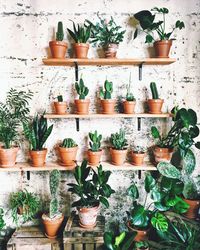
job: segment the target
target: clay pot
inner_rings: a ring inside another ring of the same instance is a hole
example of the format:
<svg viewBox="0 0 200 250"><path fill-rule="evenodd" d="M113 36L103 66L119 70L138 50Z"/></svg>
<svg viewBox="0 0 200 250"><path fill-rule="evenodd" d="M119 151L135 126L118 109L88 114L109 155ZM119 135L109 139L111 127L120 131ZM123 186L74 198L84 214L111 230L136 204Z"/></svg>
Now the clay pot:
<svg viewBox="0 0 200 250"><path fill-rule="evenodd" d="M161 109L162 111L162 106L164 102L164 100L162 99L148 99L148 101L149 113L154 114L160 114L162 113Z"/></svg>
<svg viewBox="0 0 200 250"><path fill-rule="evenodd" d="M154 155L154 158L156 163L163 162L170 162L172 157L173 151L173 149L171 148L161 148L157 146L156 146L153 151Z"/></svg>
<svg viewBox="0 0 200 250"><path fill-rule="evenodd" d="M118 47L118 45L113 43L112 43L108 44L108 45L104 47L105 58L116 58L117 51Z"/></svg>
<svg viewBox="0 0 200 250"><path fill-rule="evenodd" d="M162 40L154 42L155 53L157 58L169 58L169 55L170 49L172 45L172 40Z"/></svg>
<svg viewBox="0 0 200 250"><path fill-rule="evenodd" d="M5 168L10 167L14 167L14 166L16 162L17 153L19 149L18 147L14 147L7 149L6 149L2 147L0 147L0 167Z"/></svg>
<svg viewBox="0 0 200 250"><path fill-rule="evenodd" d="M76 113L80 115L84 115L89 113L89 108L90 100L88 99L76 99L75 102L76 109Z"/></svg>
<svg viewBox="0 0 200 250"><path fill-rule="evenodd" d="M148 240L148 238L150 230L149 228L141 230L133 228L131 225L130 221L128 221L127 224L128 229L131 233L131 231L137 232L137 234L134 239L134 241L138 241L136 242Z"/></svg>
<svg viewBox="0 0 200 250"><path fill-rule="evenodd" d="M122 150L118 150L111 148L110 149L112 163L113 165L117 165L118 166L123 165L126 159L127 149Z"/></svg>
<svg viewBox="0 0 200 250"><path fill-rule="evenodd" d="M131 114L135 113L135 106L136 102L134 101L124 101L123 103L124 113L127 114Z"/></svg>
<svg viewBox="0 0 200 250"><path fill-rule="evenodd" d="M131 164L132 164L136 166L142 166L144 164L144 160L145 154L144 152L133 152L132 150L131 155Z"/></svg>
<svg viewBox="0 0 200 250"><path fill-rule="evenodd" d="M61 160L60 164L64 166L75 166L76 157L78 148L78 146L70 148L61 147L58 147L58 150Z"/></svg>
<svg viewBox="0 0 200 250"><path fill-rule="evenodd" d="M88 159L88 164L92 166L97 166L99 165L102 153L102 152L101 148L100 151L94 152L90 150L87 151Z"/></svg>
<svg viewBox="0 0 200 250"><path fill-rule="evenodd" d="M75 58L87 58L87 56L89 48L89 44L83 43L76 43L72 46L74 47Z"/></svg>
<svg viewBox="0 0 200 250"><path fill-rule="evenodd" d="M108 99L103 99L101 100L102 112L104 114L114 114L115 112L115 108L116 100Z"/></svg>
<svg viewBox="0 0 200 250"><path fill-rule="evenodd" d="M40 167L44 166L46 158L47 150L46 148L43 149L39 151L38 149L38 151L30 150L29 152L32 162L33 167Z"/></svg>
<svg viewBox="0 0 200 250"><path fill-rule="evenodd" d="M81 208L77 208L79 217L79 225L84 228L92 228L96 226L96 221L99 210L100 205L99 207L99 205L94 207L89 208L85 207Z"/></svg>
<svg viewBox="0 0 200 250"><path fill-rule="evenodd" d="M46 216L44 213L42 216L42 222L44 226L46 238L47 236L50 239L55 239L57 237L58 231L64 219L64 216L62 215L59 217L54 218L56 219L51 219L45 218Z"/></svg>
<svg viewBox="0 0 200 250"><path fill-rule="evenodd" d="M49 45L53 59L54 58L62 59L65 58L66 52L68 46L66 42L60 41L51 41L50 40Z"/></svg>
<svg viewBox="0 0 200 250"><path fill-rule="evenodd" d="M189 219L196 219L198 217L198 213L200 206L200 200L196 200L182 199L190 206L187 212L185 213L184 214L185 217Z"/></svg>
<svg viewBox="0 0 200 250"><path fill-rule="evenodd" d="M65 102L54 102L54 106L56 114L66 114L67 112L66 113L67 107L67 103Z"/></svg>

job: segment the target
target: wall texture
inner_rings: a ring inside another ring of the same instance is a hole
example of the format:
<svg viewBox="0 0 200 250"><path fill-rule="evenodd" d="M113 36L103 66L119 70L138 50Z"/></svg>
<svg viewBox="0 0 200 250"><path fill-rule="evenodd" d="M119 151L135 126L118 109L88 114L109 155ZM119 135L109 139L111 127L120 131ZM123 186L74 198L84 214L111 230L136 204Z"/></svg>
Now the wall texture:
<svg viewBox="0 0 200 250"><path fill-rule="evenodd" d="M4 100L7 91L12 87L22 90L31 89L34 93L34 97L31 103L31 114L41 111L51 112L51 103L58 94L62 94L70 104L71 111L75 94L74 89L74 68L62 67L47 67L42 64L42 58L48 56L48 43L52 38L58 21L63 21L65 29L73 27L70 18L76 22L83 22L86 18L93 21L97 20L97 11L103 17L108 18L112 15L118 24L122 25L127 30L124 41L119 48L118 57L134 58L148 56L147 45L144 44L144 36L142 35L136 40L132 41L133 29L133 14L142 9L150 9L155 6L170 8L170 13L166 23L169 28L174 24L177 19L182 19L185 23L186 28L178 33L177 39L173 43L171 56L176 58L177 62L168 66L144 66L142 82L138 80L138 68L133 66L127 67L80 67L80 71L83 75L84 80L90 89L91 107L91 112L96 112L96 92L103 84L106 77L114 83L114 96L125 95L125 87L128 81L130 72L132 73L132 88L137 101L136 111L143 111L144 101L148 98L150 80L158 83L160 95L165 99L164 111L170 110L175 104L183 105L195 109L200 115L200 73L199 69L200 59L200 0L156 0L152 1L144 0L139 1L133 0L101 0L97 1L89 0L82 1L78 0L54 0L50 1L40 0L24 0L12 1L0 0L0 28L1 32L0 47L0 76L1 82L0 101ZM54 130L47 143L49 151L47 160L56 160L54 145L66 137L73 137L80 147L78 157L80 161L84 156L84 152L87 148L87 133L96 129L103 134L103 144L104 152L103 159L109 159L108 150L108 138L112 132L116 132L121 127L125 127L127 138L130 144L149 146L153 144L150 134L150 126L155 124L161 127L164 131L167 127L167 120L142 119L142 130L137 132L137 119L104 119L100 120L81 120L80 127L80 133L76 131L74 120L66 120L48 121L54 124ZM19 173L0 173L0 203L5 209L9 209L9 194L23 187L40 194L42 201L48 200L48 173L37 172L39 173L31 173L31 180L27 181L26 176ZM111 177L110 183L116 192L110 201L110 208L105 211L102 210L110 223L117 220L123 221L125 211L129 209L130 202L124 194L132 181L139 181L137 175L134 171L114 171ZM60 189L62 209L68 214L70 210L70 203L72 199L67 191L67 184L71 179L71 173L62 173L62 180ZM18 161L28 160L27 151L28 147L21 137L21 150L18 156ZM96 48L90 47L89 57L97 56ZM9 211L7 221L11 226L12 224ZM65 38L70 44L71 40L65 31ZM68 51L71 53L71 46ZM143 187L141 179L141 188Z"/></svg>

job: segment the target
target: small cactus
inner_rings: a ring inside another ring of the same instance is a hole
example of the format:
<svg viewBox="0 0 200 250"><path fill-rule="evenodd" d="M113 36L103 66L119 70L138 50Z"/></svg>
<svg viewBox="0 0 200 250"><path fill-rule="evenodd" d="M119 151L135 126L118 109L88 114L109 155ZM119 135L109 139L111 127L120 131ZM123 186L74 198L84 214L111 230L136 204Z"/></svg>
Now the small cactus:
<svg viewBox="0 0 200 250"><path fill-rule="evenodd" d="M77 146L77 145L73 139L69 138L65 138L63 141L62 145L60 146L66 148L71 148Z"/></svg>
<svg viewBox="0 0 200 250"><path fill-rule="evenodd" d="M63 97L64 96L61 95L57 96L58 103L59 102L63 102Z"/></svg>
<svg viewBox="0 0 200 250"><path fill-rule="evenodd" d="M63 23L62 22L58 22L57 30L56 35L56 40L59 41L63 41L64 35L63 27Z"/></svg>
<svg viewBox="0 0 200 250"><path fill-rule="evenodd" d="M75 87L77 92L79 96L79 99L85 99L85 98L88 94L89 93L89 89L84 85L84 80L83 82L82 75L80 79L78 84L78 82L75 83Z"/></svg>
<svg viewBox="0 0 200 250"><path fill-rule="evenodd" d="M111 134L111 136L110 141L113 146L114 149L118 150L122 150L126 148L127 144L127 140L125 138L125 131L121 129L120 130L118 134L118 132L114 134Z"/></svg>
<svg viewBox="0 0 200 250"><path fill-rule="evenodd" d="M90 147L92 152L96 152L100 150L102 137L101 133L100 135L98 135L96 129L94 133L89 133L89 137L91 141L89 143Z"/></svg>
<svg viewBox="0 0 200 250"><path fill-rule="evenodd" d="M156 84L155 82L151 82L150 85L151 90L152 94L152 99L159 99L159 97Z"/></svg>
<svg viewBox="0 0 200 250"><path fill-rule="evenodd" d="M111 99L111 95L113 91L113 83L108 81L106 78L104 85L104 87L105 91L104 92L102 87L100 90L100 97L102 97L104 99Z"/></svg>

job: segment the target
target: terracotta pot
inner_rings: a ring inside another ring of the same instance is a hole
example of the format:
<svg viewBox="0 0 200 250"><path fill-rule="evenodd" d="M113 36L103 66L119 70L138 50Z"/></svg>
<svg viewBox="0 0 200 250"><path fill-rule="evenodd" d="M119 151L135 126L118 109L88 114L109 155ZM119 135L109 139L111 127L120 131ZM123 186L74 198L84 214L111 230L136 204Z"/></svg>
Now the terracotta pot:
<svg viewBox="0 0 200 250"><path fill-rule="evenodd" d="M124 113L127 114L131 114L135 113L135 108L136 102L134 101L124 101L123 103Z"/></svg>
<svg viewBox="0 0 200 250"><path fill-rule="evenodd" d="M69 166L74 167L75 165L76 158L78 147L78 146L70 148L58 147L58 150L61 160L60 164L65 166Z"/></svg>
<svg viewBox="0 0 200 250"><path fill-rule="evenodd" d="M137 229L132 227L130 221L127 222L127 226L130 232L131 231L137 232L137 234L134 239L134 241L143 241L148 240L148 238L150 230L149 228L141 230Z"/></svg>
<svg viewBox="0 0 200 250"><path fill-rule="evenodd" d="M118 47L118 45L113 43L112 43L108 44L108 45L104 47L105 57L106 58L116 58L117 51Z"/></svg>
<svg viewBox="0 0 200 250"><path fill-rule="evenodd" d="M75 100L76 112L77 114L84 115L89 113L89 108L90 100L88 99L77 99Z"/></svg>
<svg viewBox="0 0 200 250"><path fill-rule="evenodd" d="M99 210L99 207L101 206L97 206L89 208L85 207L81 208L77 208L79 217L79 225L84 228L92 228L96 226L96 221Z"/></svg>
<svg viewBox="0 0 200 250"><path fill-rule="evenodd" d="M67 103L65 102L54 102L54 106L56 114L66 114L67 113L66 109L67 111Z"/></svg>
<svg viewBox="0 0 200 250"><path fill-rule="evenodd" d="M16 162L17 153L19 149L18 147L14 147L7 149L6 149L2 147L0 147L0 167L5 168L10 167L14 167L14 166Z"/></svg>
<svg viewBox="0 0 200 250"><path fill-rule="evenodd" d="M65 58L66 53L67 49L68 46L66 42L60 41L51 41L50 40L49 45L51 52L53 58L56 58L60 59Z"/></svg>
<svg viewBox="0 0 200 250"><path fill-rule="evenodd" d="M119 165L117 166L123 165L126 159L127 149L122 150L118 150L111 148L110 149L112 164L115 165Z"/></svg>
<svg viewBox="0 0 200 250"><path fill-rule="evenodd" d="M154 42L154 45L156 57L161 58L169 58L169 55L170 49L172 45L172 40L162 40Z"/></svg>
<svg viewBox="0 0 200 250"><path fill-rule="evenodd" d="M149 113L154 114L160 114L162 113L161 109L162 111L162 106L164 102L164 100L162 99L149 99L148 101Z"/></svg>
<svg viewBox="0 0 200 250"><path fill-rule="evenodd" d="M75 58L87 58L87 56L89 48L89 44L83 43L76 43L72 46L74 47Z"/></svg>
<svg viewBox="0 0 200 250"><path fill-rule="evenodd" d="M133 152L132 150L131 155L131 164L132 164L136 166L142 166L144 164L144 160L145 154L144 152Z"/></svg>
<svg viewBox="0 0 200 250"><path fill-rule="evenodd" d="M87 151L88 159L88 164L93 166L97 166L99 165L102 153L102 152L101 148L100 151L94 152L90 150Z"/></svg>
<svg viewBox="0 0 200 250"><path fill-rule="evenodd" d="M44 166L46 158L47 150L46 148L43 149L39 151L38 149L38 151L30 150L29 152L32 162L33 167L40 167Z"/></svg>
<svg viewBox="0 0 200 250"><path fill-rule="evenodd" d="M184 214L185 217L191 219L196 219L198 217L198 213L200 206L200 200L196 200L182 199L190 206L187 212L185 213Z"/></svg>
<svg viewBox="0 0 200 250"><path fill-rule="evenodd" d="M156 146L153 151L154 153L154 158L156 163L163 162L170 162L172 157L173 151L173 149L171 148L161 148L157 146Z"/></svg>
<svg viewBox="0 0 200 250"><path fill-rule="evenodd" d="M101 100L102 112L104 114L114 114L115 112L115 108L116 100L108 99L103 99Z"/></svg>
<svg viewBox="0 0 200 250"><path fill-rule="evenodd" d="M49 220L51 219L46 219L45 216L47 215L43 214L42 217L42 222L44 226L45 231L45 235L50 239L52 239L56 238L60 227L64 219L64 216L62 215L59 217L54 218L56 219Z"/></svg>

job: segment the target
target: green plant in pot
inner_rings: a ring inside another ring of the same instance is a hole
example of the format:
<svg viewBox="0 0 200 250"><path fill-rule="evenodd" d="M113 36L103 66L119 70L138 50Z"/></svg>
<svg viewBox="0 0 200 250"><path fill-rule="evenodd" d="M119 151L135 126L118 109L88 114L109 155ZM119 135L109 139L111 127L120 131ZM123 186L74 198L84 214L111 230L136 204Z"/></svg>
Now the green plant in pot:
<svg viewBox="0 0 200 250"><path fill-rule="evenodd" d="M102 135L97 133L96 129L93 134L91 131L89 134L90 143L89 141L90 148L87 152L88 156L88 159L89 165L95 166L99 165L102 153L101 145Z"/></svg>
<svg viewBox="0 0 200 250"><path fill-rule="evenodd" d="M24 189L17 192L11 194L10 201L11 212L13 221L18 227L19 223L20 222L25 223L25 222L33 220L35 217L40 208L40 201L38 197L35 194Z"/></svg>
<svg viewBox="0 0 200 250"><path fill-rule="evenodd" d="M149 113L154 114L161 114L162 112L162 108L164 101L164 100L159 98L159 96L156 84L155 82L151 82L150 85L150 87L152 95L152 99L148 99L147 104L148 102L149 112Z"/></svg>
<svg viewBox="0 0 200 250"><path fill-rule="evenodd" d="M173 29L169 32L166 31L166 15L170 13L168 9L163 7L163 8L154 7L151 11L145 10L139 12L135 14L134 15L134 16L138 21L140 25L140 29L146 34L146 39L145 43L150 43L148 44L154 43L155 53L156 53L156 57L161 58L168 58L173 39L171 37L173 33L176 29L180 30L185 27L184 22L177 20L172 28ZM139 28L137 28L134 35L134 38L136 38L138 34ZM162 20L157 21L156 17L160 15L162 18ZM159 39L155 38L155 33L156 33Z"/></svg>
<svg viewBox="0 0 200 250"><path fill-rule="evenodd" d="M79 223L81 227L87 228L91 228L95 227L97 215L100 208L100 204L103 204L107 209L109 206L108 198L114 193L114 190L108 185L108 181L111 173L110 171L103 171L102 166L97 167L97 171L95 171L91 168L87 166L87 162L88 161L84 160L81 165L77 165L74 172L74 176L76 183L71 183L67 185L70 186L69 191L76 195L79 199L72 204L72 207L76 207L78 211L79 217Z"/></svg>
<svg viewBox="0 0 200 250"><path fill-rule="evenodd" d="M64 37L63 24L61 21L59 21L57 27L56 38L57 39L49 42L49 46L51 51L51 54L53 58L61 59L65 58L66 53L67 49L68 46L66 42L63 41Z"/></svg>
<svg viewBox="0 0 200 250"><path fill-rule="evenodd" d="M139 146L135 146L131 151L131 163L136 166L142 166L144 164L144 160L146 149L143 147Z"/></svg>
<svg viewBox="0 0 200 250"><path fill-rule="evenodd" d="M102 88L100 88L100 95L101 101L102 113L105 114L114 114L115 112L115 108L116 100L114 99L112 99L113 88L113 84L114 83L110 82L106 79L104 83L104 89Z"/></svg>
<svg viewBox="0 0 200 250"><path fill-rule="evenodd" d="M1 206L0 209L0 232L6 225L4 218L4 210Z"/></svg>
<svg viewBox="0 0 200 250"><path fill-rule="evenodd" d="M123 103L124 113L127 114L133 114L135 112L135 108L136 100L132 92L131 91L131 73L129 79L129 83L126 87L127 91L126 95L126 99Z"/></svg>
<svg viewBox="0 0 200 250"><path fill-rule="evenodd" d="M56 114L63 115L61 114L66 114L67 112L66 113L67 107L67 102L63 100L63 96L62 95L58 95L60 96L57 96L57 101L54 102L54 107Z"/></svg>
<svg viewBox="0 0 200 250"><path fill-rule="evenodd" d="M0 102L0 142L3 144L0 148L0 167L14 167L16 161L17 153L19 149L17 145L18 135L18 130L22 124L28 120L29 110L29 106L28 102L32 97L32 92L30 91L24 92L26 91L18 91L15 89L10 89L6 97L5 103Z"/></svg>
<svg viewBox="0 0 200 250"><path fill-rule="evenodd" d="M56 169L54 169L54 170L50 172L49 181L49 185L51 196L48 213L44 213L42 216L42 222L44 226L45 231L45 235L49 238L52 239L56 238L59 230L64 219L64 217L62 213L60 213L59 208L58 191L60 180L60 172Z"/></svg>
<svg viewBox="0 0 200 250"><path fill-rule="evenodd" d="M53 129L53 125L52 125L48 127L47 123L47 119L42 115L40 116L37 114L33 119L31 122L25 123L23 125L24 134L27 140L29 141L30 147L29 153L32 160L32 165L35 167L40 167L44 165L45 163L47 151L47 149L43 147L46 141L50 135Z"/></svg>
<svg viewBox="0 0 200 250"><path fill-rule="evenodd" d="M138 250L149 250L149 245L147 241L141 241L139 242L135 242L135 249Z"/></svg>

